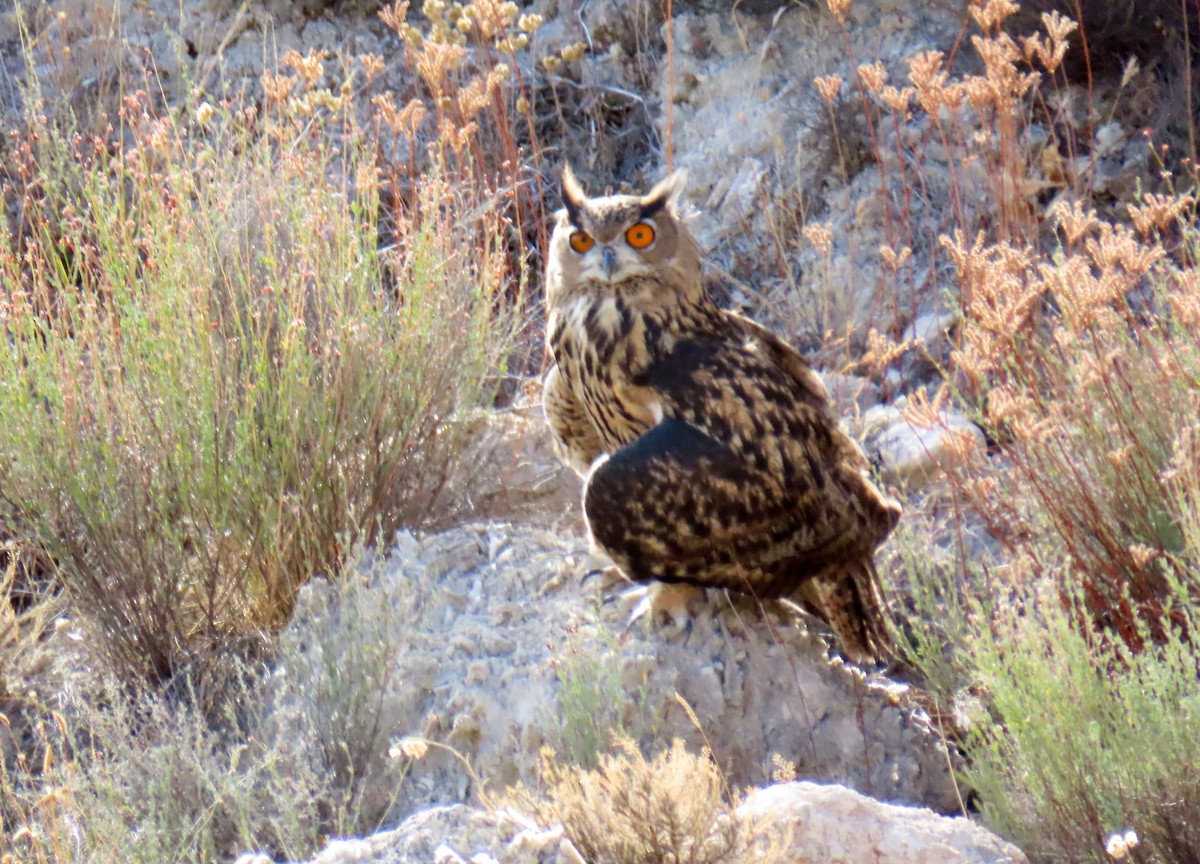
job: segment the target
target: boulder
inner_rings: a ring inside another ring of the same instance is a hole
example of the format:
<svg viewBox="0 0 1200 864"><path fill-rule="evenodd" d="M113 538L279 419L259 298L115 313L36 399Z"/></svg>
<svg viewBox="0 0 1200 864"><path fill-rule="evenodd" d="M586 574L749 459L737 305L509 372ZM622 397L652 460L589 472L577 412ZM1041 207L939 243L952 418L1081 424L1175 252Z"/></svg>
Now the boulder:
<svg viewBox="0 0 1200 864"><path fill-rule="evenodd" d="M734 787L770 783L773 763L788 762L800 778L845 784L876 797L952 812L960 807L945 745L904 686L833 659L823 629L792 606L713 591L694 609L689 629L677 632L646 620L628 625L628 604L617 597L622 587L601 588L599 577L586 580L587 542L574 531L556 532L505 523L480 523L419 539L404 533L389 556L365 563L360 578L332 584L317 580L303 590L264 704L279 716L264 718L258 737L292 734L333 668L347 694L320 697L337 716L316 724L349 723L337 701L370 690L373 716L355 721L340 737L373 736L357 743L368 751L358 769L366 802L390 802L390 820L434 806L469 801L482 781L492 788L536 782L539 748L548 743L569 761L586 761L608 745L610 731L623 731L651 755L680 737L697 752L707 745ZM394 743L405 736L418 736L454 749L432 748L410 764L395 757Z"/></svg>
<svg viewBox="0 0 1200 864"><path fill-rule="evenodd" d="M768 786L752 792L734 812L766 847L782 838L787 844L780 857L770 858L799 864L862 864L1028 864L1022 852L966 818L941 816L929 810L881 803L842 786L795 782ZM540 826L511 809L485 810L463 805L434 807L414 814L396 828L359 839L335 840L306 864L416 864L585 864L563 825ZM270 864L271 858L247 853L234 864Z"/></svg>
<svg viewBox="0 0 1200 864"><path fill-rule="evenodd" d="M994 864L1028 864L1025 854L964 817L945 817L924 809L884 804L841 786L795 782L771 786L751 793L738 809L736 814L762 829L776 831L790 840L786 861L832 864Z"/></svg>
<svg viewBox="0 0 1200 864"><path fill-rule="evenodd" d="M904 410L904 399L895 404L877 406L864 413L861 424L861 436L868 451L877 457L888 480L911 490L933 485L946 469L972 451L983 452L986 448L986 439L981 429L965 417L949 409L940 412L933 426L923 427L907 416Z"/></svg>

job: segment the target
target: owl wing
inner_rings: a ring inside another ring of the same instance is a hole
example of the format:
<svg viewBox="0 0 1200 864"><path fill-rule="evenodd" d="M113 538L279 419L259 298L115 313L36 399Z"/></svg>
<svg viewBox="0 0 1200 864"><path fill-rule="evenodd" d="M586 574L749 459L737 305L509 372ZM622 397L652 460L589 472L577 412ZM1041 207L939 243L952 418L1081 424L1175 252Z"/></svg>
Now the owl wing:
<svg viewBox="0 0 1200 864"><path fill-rule="evenodd" d="M820 409L827 409L829 401L828 392L820 378L796 349L766 328L749 318L730 311L722 311L724 323L752 349L758 351L795 382L796 388L796 398Z"/></svg>
<svg viewBox="0 0 1200 864"><path fill-rule="evenodd" d="M604 449L595 428L588 419L581 404L568 385L555 364L550 369L543 382L543 406L545 415L552 434L552 443L557 457L581 476L585 476L595 460L603 454Z"/></svg>
<svg viewBox="0 0 1200 864"><path fill-rule="evenodd" d="M591 535L629 578L729 588L763 598L789 595L805 600L838 634L848 657L859 662L887 656L887 625L871 558L874 549L898 516L857 465L840 461L850 443L835 422L824 399L774 360L759 344L710 338L681 341L670 355L655 362L640 382L658 397L664 418L644 435L597 463L587 479L583 503Z"/></svg>
<svg viewBox="0 0 1200 864"><path fill-rule="evenodd" d="M802 490L824 490L827 470L840 454L839 430L831 413L823 385L799 355L766 331L746 328L747 338L740 341L718 338L695 338L679 342L671 353L653 364L644 377L644 383L660 398L664 415L679 418L731 450L734 455L770 480L800 495Z"/></svg>
<svg viewBox="0 0 1200 864"><path fill-rule="evenodd" d="M733 312L723 312L726 322L750 346L772 362L794 382L796 398L818 410L830 411L828 392L820 377L796 349L757 322ZM856 443L846 435L838 435L835 440L837 448L837 458L846 466L854 465L863 471L869 471L870 463Z"/></svg>
<svg viewBox="0 0 1200 864"><path fill-rule="evenodd" d="M613 453L590 473L583 501L591 533L630 577L728 587L766 597L785 594L834 563L871 553L858 474L836 463L838 430L826 408L797 397L795 381L762 353L740 344L708 338L679 342L670 355L655 362L640 382L658 397L664 419L637 440Z"/></svg>

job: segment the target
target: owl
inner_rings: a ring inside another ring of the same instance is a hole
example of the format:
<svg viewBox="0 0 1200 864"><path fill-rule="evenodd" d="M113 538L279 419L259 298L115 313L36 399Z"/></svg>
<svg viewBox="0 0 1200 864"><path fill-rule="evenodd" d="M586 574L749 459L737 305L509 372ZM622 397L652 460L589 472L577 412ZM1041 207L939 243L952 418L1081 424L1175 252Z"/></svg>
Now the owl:
<svg viewBox="0 0 1200 864"><path fill-rule="evenodd" d="M588 198L568 167L562 177L563 208L555 216L546 269L547 343L553 362L543 382L544 409L557 456L584 479L583 506L591 541L633 583L729 588L759 598L792 598L829 623L849 660L860 663L890 659L892 653L873 555L900 519L901 507L873 484L864 454L837 424L821 380L797 351L754 321L716 306L702 284L700 251L678 212L684 177L676 173L644 194Z"/></svg>

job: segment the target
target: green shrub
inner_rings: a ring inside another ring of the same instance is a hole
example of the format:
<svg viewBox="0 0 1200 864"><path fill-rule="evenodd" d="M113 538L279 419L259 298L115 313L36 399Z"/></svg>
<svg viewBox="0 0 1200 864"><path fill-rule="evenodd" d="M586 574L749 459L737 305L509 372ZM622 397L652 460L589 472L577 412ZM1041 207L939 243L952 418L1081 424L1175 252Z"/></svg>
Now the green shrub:
<svg viewBox="0 0 1200 864"><path fill-rule="evenodd" d="M949 136L981 151L950 170L951 203L941 244L958 270L953 302L960 316L937 395L911 394L908 414L918 426L938 425L941 406L953 400L981 426L992 446L986 454L965 445L947 476L953 524L923 524L914 506L891 546L906 572L899 589L916 610L903 627L911 656L966 753L962 786L977 793L984 820L1039 861L1111 861L1109 839L1133 831L1138 839L1131 860L1166 863L1200 858L1200 799L1195 782L1200 740L1196 611L1200 602L1200 309L1194 197L1189 194L1143 194L1118 206L1098 195L1085 172L1059 174L1054 166L1091 144L1074 130L1088 129L1056 94L1069 89L1060 61L1077 53L1082 38L1067 18L1042 17L1049 39L1011 41L996 28L1016 9L1009 3L971 3L971 13L987 36L971 41L984 63L985 75L950 78L942 55L923 54L910 64L913 93L890 93L870 76L863 83L886 101L919 102L940 134L977 112L982 134ZM987 164L987 232L959 205L958 182L972 164ZM1135 82L1137 66L1130 63L1097 103L1112 115ZM1033 126L1054 114L1056 139L1043 149L1028 146ZM967 535L982 523L994 542L989 555ZM1037 180L1052 183L1057 201L1037 193Z"/></svg>
<svg viewBox="0 0 1200 864"><path fill-rule="evenodd" d="M112 681L104 688L104 709L85 703L71 703L69 714L54 715L57 724L39 723L29 747L41 752L38 764L0 770L0 827L20 861L136 862L142 864L228 860L244 848L268 851L295 859L315 853L332 832L370 831L378 825L335 780L309 722L298 722L285 734L261 738L256 712L246 710L262 683L241 666L224 683L227 710L219 712L220 730L191 705L197 694L184 699L131 691Z"/></svg>
<svg viewBox="0 0 1200 864"><path fill-rule="evenodd" d="M578 632L568 641L561 656L555 659L555 670L559 685L557 696L558 708L554 739L572 765L594 770L600 755L610 748L613 735L630 735L625 718L626 695L621 679L620 652L610 634L602 630L597 645Z"/></svg>
<svg viewBox="0 0 1200 864"><path fill-rule="evenodd" d="M1177 634L1160 647L1134 656L1120 641L1081 632L1071 611L1055 601L1042 607L1027 604L1023 623L1006 609L1013 640L1003 651L981 649L977 659L994 708L1005 724L1005 733L977 741L974 779L985 803L984 812L1004 833L1021 839L1031 854L1094 861L1107 860L1102 850L1109 835L1134 829L1141 841L1139 860L1166 862L1195 860L1200 853L1200 790L1194 782L1200 750L1200 702L1195 687L1200 654ZM1014 778L1023 792L1001 804Z"/></svg>
<svg viewBox="0 0 1200 864"><path fill-rule="evenodd" d="M984 821L1021 847L1035 861L1108 862L1108 838L1134 830L1139 842L1134 860L1163 864L1196 859L1200 852L1200 791L1195 782L1200 746L1200 699L1196 687L1200 652L1177 631L1142 654L1131 652L1124 641L1079 626L1087 618L1081 580L1066 563L1046 573L1028 562L1000 571L984 592L980 583L972 596L948 588L939 595L961 600L921 609L966 636L953 652L958 688L946 687L948 664L928 654L917 659L938 671L940 708L957 707L967 761L962 781L977 793ZM1194 625L1194 603L1184 617ZM928 639L933 625L919 625Z"/></svg>
<svg viewBox="0 0 1200 864"><path fill-rule="evenodd" d="M1000 560L920 570L928 582L913 590L912 653L944 708L961 707L965 692L977 706L965 736L965 784L978 792L986 821L1040 861L1107 861L1109 838L1133 830L1138 839L1134 860L1167 863L1200 857L1200 797L1195 782L1200 746L1196 612L1200 598L1200 449L1196 423L1200 402L1200 292L1197 288L1191 197L1148 196L1130 211L1134 229L1113 225L1076 206L1054 209L1062 246L1051 256L1008 245L946 241L963 281L962 336L955 358L959 397L999 447L997 454L962 459L949 478L957 501L981 517L1004 548Z"/></svg>
<svg viewBox="0 0 1200 864"><path fill-rule="evenodd" d="M312 573L338 574L350 548L433 516L462 445L453 416L488 402L512 332L511 289L498 217L464 188L452 186L434 173L414 180L409 204L389 214L387 244L381 243L381 187L368 143L346 104L283 91L263 117L201 103L157 113L144 93L128 96L117 128L99 137L45 121L31 100L27 118L32 130L5 196L24 207L16 238L0 238L0 314L7 337L0 354L0 493L7 521L24 527L54 554L81 610L100 627L113 661L158 681L205 664L287 621L296 590Z"/></svg>
<svg viewBox="0 0 1200 864"><path fill-rule="evenodd" d="M248 849L298 861L316 853L328 837L361 835L377 829L388 816L404 779L404 763L387 757L388 737L397 707L394 694L402 690L396 658L415 595L405 580L375 579L382 562L357 563L358 578L312 584L302 605L303 616L276 639L269 670L236 662L224 663L220 705L206 713L197 706L205 699L181 685L174 694L133 687L109 675L96 692L68 687L57 696L62 712L26 709L35 721L27 724L24 749L7 767L0 762L0 836L13 838L16 861L199 862L227 860ZM0 750L9 756L6 740L0 739Z"/></svg>

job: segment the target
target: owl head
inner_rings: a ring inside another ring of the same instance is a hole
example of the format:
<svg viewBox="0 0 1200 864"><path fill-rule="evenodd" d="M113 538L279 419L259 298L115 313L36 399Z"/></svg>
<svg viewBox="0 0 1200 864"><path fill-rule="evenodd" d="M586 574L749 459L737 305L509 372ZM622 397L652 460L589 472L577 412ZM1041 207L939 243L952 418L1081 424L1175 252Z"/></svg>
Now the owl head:
<svg viewBox="0 0 1200 864"><path fill-rule="evenodd" d="M683 172L676 172L643 195L617 195L589 198L568 166L562 174L563 209L557 211L547 261L547 297L551 303L565 299L572 293L627 295L664 290L688 293L701 290L699 250L677 210L685 179Z"/></svg>

